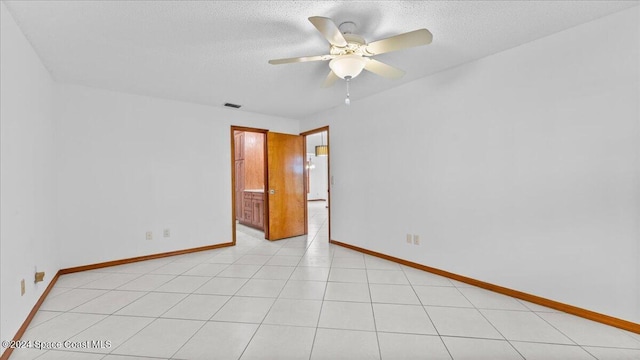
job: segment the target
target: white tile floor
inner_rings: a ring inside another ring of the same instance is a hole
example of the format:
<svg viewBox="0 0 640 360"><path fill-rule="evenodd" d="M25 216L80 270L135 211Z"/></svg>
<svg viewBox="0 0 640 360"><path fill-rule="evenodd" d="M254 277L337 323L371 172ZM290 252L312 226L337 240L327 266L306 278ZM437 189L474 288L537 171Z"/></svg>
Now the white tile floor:
<svg viewBox="0 0 640 360"><path fill-rule="evenodd" d="M311 202L309 216L309 236L271 242L262 239L261 234L247 228L240 229L237 246L61 276L24 336L24 340L63 341L109 340L111 347L44 350L15 350L11 359L229 359L572 359L640 359L640 335L627 332L393 263L328 244L325 203Z"/></svg>

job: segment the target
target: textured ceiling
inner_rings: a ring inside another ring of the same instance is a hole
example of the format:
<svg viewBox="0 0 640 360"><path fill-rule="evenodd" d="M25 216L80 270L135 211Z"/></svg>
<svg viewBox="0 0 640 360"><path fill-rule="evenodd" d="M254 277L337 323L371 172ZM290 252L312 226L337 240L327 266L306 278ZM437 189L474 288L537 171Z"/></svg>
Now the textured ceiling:
<svg viewBox="0 0 640 360"><path fill-rule="evenodd" d="M337 24L348 20L357 23L357 32L369 42L420 28L428 28L435 37L431 45L380 55L375 58L407 71L402 79L390 80L365 72L352 82L351 97L355 100L475 59L481 58L638 4L638 1L573 1L387 1L383 2L337 1L4 1L8 8L56 81L217 106L230 102L242 104L242 110L293 118L302 118L316 112L343 105L345 87L342 81L327 89L319 87L328 72L328 62L269 65L269 59L328 53L328 43L306 18L316 15L333 18Z"/></svg>

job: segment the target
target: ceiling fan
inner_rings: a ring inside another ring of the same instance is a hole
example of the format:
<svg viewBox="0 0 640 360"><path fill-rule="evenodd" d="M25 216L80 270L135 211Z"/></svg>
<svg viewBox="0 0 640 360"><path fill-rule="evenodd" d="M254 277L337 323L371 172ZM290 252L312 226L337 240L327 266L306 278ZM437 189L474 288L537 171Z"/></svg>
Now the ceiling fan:
<svg viewBox="0 0 640 360"><path fill-rule="evenodd" d="M432 34L426 29L421 29L401 34L369 43L361 36L353 33L356 27L352 21L343 22L338 27L330 18L315 16L308 19L330 43L329 54L324 55L277 59L269 60L269 63L274 65L290 63L330 60L329 65L330 71L322 86L326 87L330 86L339 78L344 79L348 82L360 74L363 69L384 77L393 79L402 77L405 72L397 68L374 59L372 57L377 55L412 47L430 44L432 40ZM349 104L347 91L346 103Z"/></svg>

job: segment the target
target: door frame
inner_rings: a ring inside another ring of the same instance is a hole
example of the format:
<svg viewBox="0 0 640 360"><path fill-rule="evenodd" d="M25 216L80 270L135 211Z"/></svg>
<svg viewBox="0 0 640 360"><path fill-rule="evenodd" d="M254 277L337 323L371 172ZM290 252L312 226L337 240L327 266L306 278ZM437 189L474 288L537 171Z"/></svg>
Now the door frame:
<svg viewBox="0 0 640 360"><path fill-rule="evenodd" d="M332 205L331 196L331 174L330 159L331 155L330 136L329 125L322 127L310 130L300 133L303 137L303 148L305 161L307 156L307 136L327 131L326 132L326 140L328 148L327 159L327 191L328 219L327 217L328 225L328 242L331 242L331 209ZM305 193L305 234L308 234L308 189L308 185L306 180L304 184L305 188L304 195ZM306 179L309 175L308 170L305 165L304 170L304 175Z"/></svg>
<svg viewBox="0 0 640 360"><path fill-rule="evenodd" d="M251 127L231 125L230 129L231 171L231 200L232 244L236 246L236 219L235 214L237 201L235 191L235 142L234 131L243 131L261 133L264 135L265 139L263 147L264 155L264 174L265 192L264 203L265 209L269 209L269 200L266 187L268 183L268 158L267 154L268 150L267 137L268 129L255 128ZM307 153L307 136L327 131L326 132L326 141L329 148L327 158L327 167L328 219L328 242L331 242L331 209L332 205L331 196L331 174L330 159L331 155L330 136L330 126L322 127L306 131L299 134L303 137L303 158L306 159ZM308 195L307 197L308 186L305 180L304 185L305 189L304 194L305 207L304 208L304 234L308 236ZM269 216L264 216L264 226L265 239L269 238ZM305 165L304 170L304 176L308 177L308 170Z"/></svg>
<svg viewBox="0 0 640 360"><path fill-rule="evenodd" d="M231 125L230 130L231 167L231 192L232 198L231 205L232 213L231 211L232 219L232 243L234 247L236 244L236 218L235 214L236 208L236 203L240 199L236 199L235 182L236 184L235 167L235 142L234 131L241 131L258 133L262 133L264 137L263 147L264 157L264 178L265 188L264 205L267 210L268 208L268 196L266 196L266 188L268 180L267 145L267 134L270 130L264 129ZM268 238L269 222L268 216L264 216L264 228L265 238Z"/></svg>

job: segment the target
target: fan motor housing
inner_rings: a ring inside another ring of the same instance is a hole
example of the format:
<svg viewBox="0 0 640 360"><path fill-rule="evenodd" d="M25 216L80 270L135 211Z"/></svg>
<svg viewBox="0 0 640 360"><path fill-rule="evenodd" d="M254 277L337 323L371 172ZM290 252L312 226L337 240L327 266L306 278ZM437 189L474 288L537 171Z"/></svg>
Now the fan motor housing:
<svg viewBox="0 0 640 360"><path fill-rule="evenodd" d="M332 45L330 47L330 55L345 55L350 54L361 55L366 55L370 54L366 50L366 43L365 39L361 36L357 34L347 33L342 34L347 42L347 45L343 47Z"/></svg>

